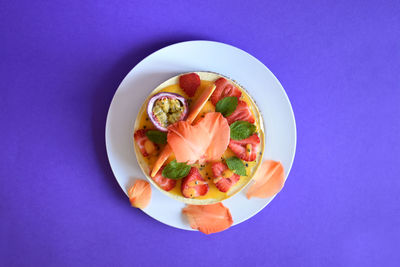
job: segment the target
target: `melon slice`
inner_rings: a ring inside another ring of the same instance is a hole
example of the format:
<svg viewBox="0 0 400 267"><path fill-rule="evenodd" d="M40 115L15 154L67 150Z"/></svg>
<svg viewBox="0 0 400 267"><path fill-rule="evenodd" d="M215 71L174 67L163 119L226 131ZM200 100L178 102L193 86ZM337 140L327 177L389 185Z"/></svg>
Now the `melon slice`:
<svg viewBox="0 0 400 267"><path fill-rule="evenodd" d="M204 89L204 90L196 100L193 104L191 108L188 116L186 120L188 122L191 124L192 124L195 119L198 115L208 100L213 93L216 87L214 84Z"/></svg>
<svg viewBox="0 0 400 267"><path fill-rule="evenodd" d="M192 229L196 229L206 234L216 233L227 229L233 224L233 220L229 209L224 206L221 202L215 204L209 205L187 205L181 212L186 215Z"/></svg>
<svg viewBox="0 0 400 267"><path fill-rule="evenodd" d="M181 121L174 124L168 128L169 132L167 137L168 143L172 149L178 162L187 162L188 164L192 164L196 162L203 163L207 161L212 161L219 160L228 147L230 136L230 129L227 120L218 112L212 112L206 114L197 124L191 125L186 121Z"/></svg>
<svg viewBox="0 0 400 267"><path fill-rule="evenodd" d="M255 174L254 177L255 182L249 189L246 194L247 198L249 199L253 197L264 198L268 198L273 196L280 192L283 187L285 182L284 175L284 170L283 165L279 162L274 161L270 160L265 160Z"/></svg>
<svg viewBox="0 0 400 267"><path fill-rule="evenodd" d="M130 200L132 206L138 208L143 209L148 206L149 203L151 198L151 187L149 183L149 182L142 180L138 179L140 180L136 180L134 184L128 191L129 200Z"/></svg>

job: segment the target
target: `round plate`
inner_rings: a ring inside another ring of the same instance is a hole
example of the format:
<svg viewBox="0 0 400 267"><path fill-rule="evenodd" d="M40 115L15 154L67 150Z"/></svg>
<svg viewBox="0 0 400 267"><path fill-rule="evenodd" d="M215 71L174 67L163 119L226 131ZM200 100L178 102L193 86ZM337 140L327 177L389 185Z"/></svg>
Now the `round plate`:
<svg viewBox="0 0 400 267"><path fill-rule="evenodd" d="M106 145L109 161L114 174L119 184L125 193L136 179L146 179L137 162L134 149L133 132L135 119L143 102L154 89L165 80L180 73L203 70L220 73L234 80L245 88L256 102L264 120L265 128L265 145L264 159L270 159L281 162L284 166L286 179L290 171L294 158L296 146L296 129L294 116L289 99L280 83L267 67L255 58L242 50L226 44L209 41L189 41L168 46L155 52L144 59L131 70L121 83L113 98L108 113L106 125ZM190 226L180 212L185 204L169 197L152 186L152 196L150 204L143 211L155 219L163 223L180 229L191 230ZM225 206L229 208L235 225L248 219L263 209L273 198L263 199L253 198L249 200L245 197L246 188L239 193L223 202Z"/></svg>

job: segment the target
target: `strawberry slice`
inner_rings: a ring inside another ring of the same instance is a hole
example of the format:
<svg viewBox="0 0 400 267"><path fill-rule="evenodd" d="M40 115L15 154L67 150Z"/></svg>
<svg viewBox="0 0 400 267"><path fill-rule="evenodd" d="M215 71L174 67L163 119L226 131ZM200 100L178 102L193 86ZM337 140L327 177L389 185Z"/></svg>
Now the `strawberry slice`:
<svg viewBox="0 0 400 267"><path fill-rule="evenodd" d="M149 140L147 136L146 135L147 130L141 129L139 130L137 130L134 134L134 139L136 142L143 156L146 157L150 156L151 154L155 154L159 148L158 145Z"/></svg>
<svg viewBox="0 0 400 267"><path fill-rule="evenodd" d="M235 111L230 115L227 117L225 118L229 121L228 122L229 125L236 121L240 120L245 121L249 121L247 122L254 123L255 121L255 119L253 115L250 110L250 109L245 101L239 101Z"/></svg>
<svg viewBox="0 0 400 267"><path fill-rule="evenodd" d="M201 82L200 79L199 75L195 73L191 73L189 74L181 75L179 78L179 83L180 87L184 90L189 97L193 97L195 94L197 89L200 85Z"/></svg>
<svg viewBox="0 0 400 267"><path fill-rule="evenodd" d="M212 171L215 178L214 180L213 180L217 188L222 192L226 192L235 184L239 181L240 177L239 175L234 173L230 171L227 165L221 162L217 162L212 164Z"/></svg>
<svg viewBox="0 0 400 267"><path fill-rule="evenodd" d="M152 176L153 181L157 183L163 190L168 191L172 190L175 186L176 184L176 180L164 177L163 175L162 177L162 172L164 168L163 166L157 173L153 178Z"/></svg>
<svg viewBox="0 0 400 267"><path fill-rule="evenodd" d="M193 167L192 167L188 175L182 180L181 189L183 196L187 198L193 198L207 194L209 187L207 183L203 177L200 174L197 168Z"/></svg>
<svg viewBox="0 0 400 267"><path fill-rule="evenodd" d="M233 96L238 98L239 99L241 97L242 93L236 86L232 85L229 81L224 78L220 77L222 78L217 79L214 84L215 84L216 88L210 99L213 104L216 105L218 101L224 98L225 97Z"/></svg>
<svg viewBox="0 0 400 267"><path fill-rule="evenodd" d="M233 151L236 156L245 161L252 161L256 160L257 155L260 144L260 139L257 134L254 134L249 137L245 139L241 140L235 140L231 139L229 144L229 148Z"/></svg>

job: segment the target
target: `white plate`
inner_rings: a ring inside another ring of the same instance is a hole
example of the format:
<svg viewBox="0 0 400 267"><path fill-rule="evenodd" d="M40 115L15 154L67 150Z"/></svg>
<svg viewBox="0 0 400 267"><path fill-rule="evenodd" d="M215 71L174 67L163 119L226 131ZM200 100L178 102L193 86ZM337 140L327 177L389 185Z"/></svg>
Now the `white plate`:
<svg viewBox="0 0 400 267"><path fill-rule="evenodd" d="M114 96L108 112L106 127L106 145L109 161L114 174L125 194L136 178L146 179L137 163L133 143L133 131L135 119L143 102L151 91L164 81L171 77L182 73L194 71L211 71L225 75L236 81L246 89L256 102L264 119L266 138L266 143L264 159L271 159L282 162L287 177L290 171L294 158L296 146L296 129L294 116L290 102L282 86L273 74L258 60L242 50L226 44L208 41L191 41L174 44L159 50L148 56L133 68L123 80ZM150 204L143 211L155 219L165 224L181 229L192 230L186 220L181 214L181 209L186 205L181 202L168 197L152 185L152 196ZM259 199L253 198L249 201L245 196L246 188L233 197L223 202L231 211L235 225L248 219L263 209L273 198L265 199Z"/></svg>

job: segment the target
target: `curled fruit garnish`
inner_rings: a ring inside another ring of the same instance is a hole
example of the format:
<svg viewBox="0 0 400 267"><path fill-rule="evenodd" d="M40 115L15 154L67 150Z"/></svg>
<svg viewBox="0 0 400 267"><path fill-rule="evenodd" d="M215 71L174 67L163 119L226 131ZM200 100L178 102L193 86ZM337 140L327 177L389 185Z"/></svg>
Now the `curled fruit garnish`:
<svg viewBox="0 0 400 267"><path fill-rule="evenodd" d="M219 160L222 155L226 150L228 146L230 138L230 129L226 119L219 112L211 112L213 113L208 113L194 125L190 125L187 121L182 121L173 125L168 128L169 131L167 137L168 143L172 149L178 162L187 162L188 164L192 164L198 161L199 162L214 161Z"/></svg>
<svg viewBox="0 0 400 267"><path fill-rule="evenodd" d="M249 189L246 194L247 198L249 199L253 197L263 198L267 198L271 197L280 192L283 187L285 182L284 175L284 170L283 165L279 162L274 161L270 160L265 160L255 174L253 178L255 182Z"/></svg>
<svg viewBox="0 0 400 267"><path fill-rule="evenodd" d="M130 200L132 206L138 208L142 209L146 207L149 203L151 198L151 188L150 184L146 181L142 180L136 180L134 184L128 191L129 200Z"/></svg>
<svg viewBox="0 0 400 267"><path fill-rule="evenodd" d="M209 205L188 205L181 211L186 215L192 229L196 229L206 234L216 233L224 230L228 228L233 224L233 220L230 211L220 202L215 204Z"/></svg>

